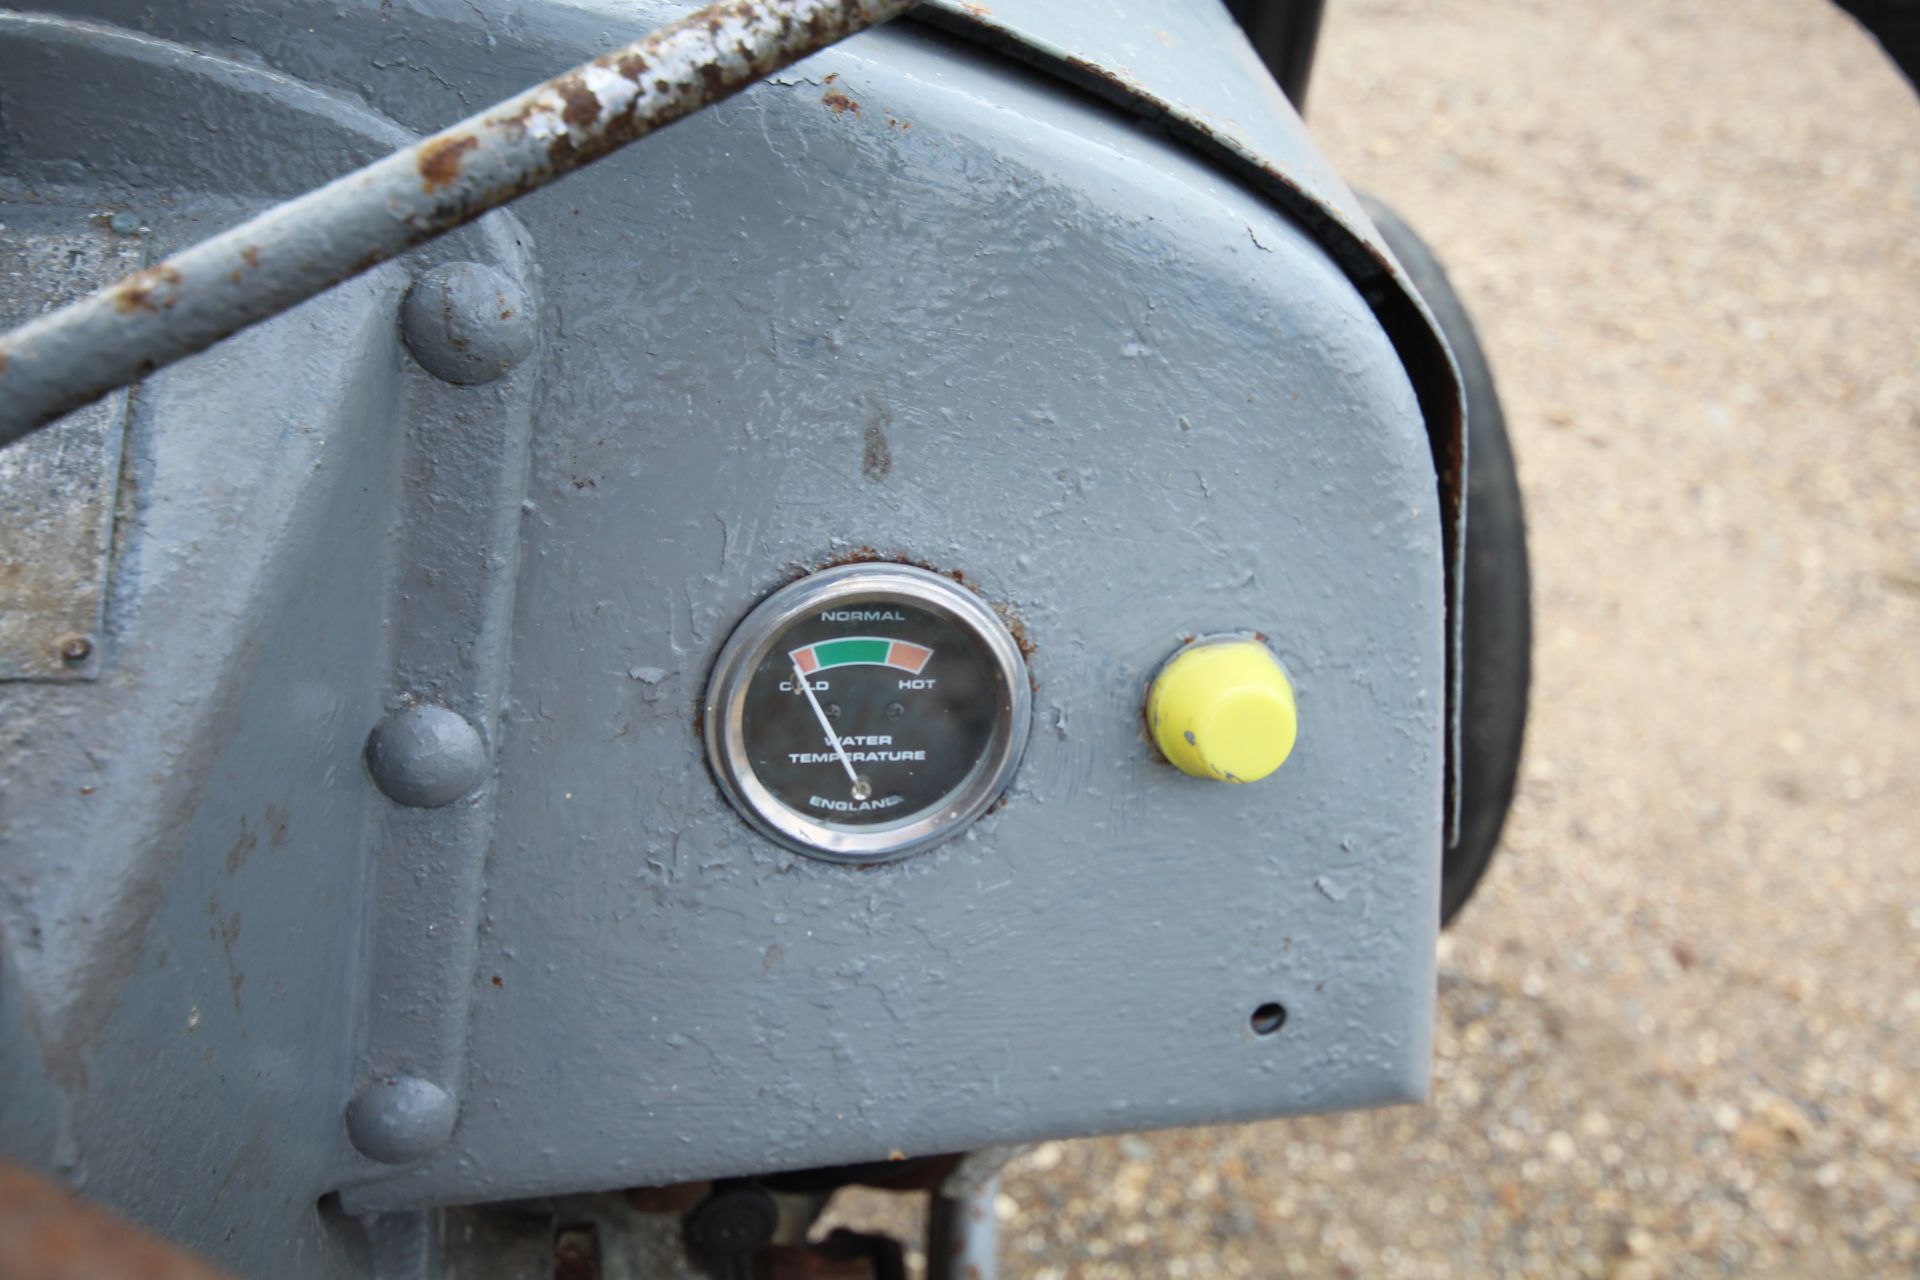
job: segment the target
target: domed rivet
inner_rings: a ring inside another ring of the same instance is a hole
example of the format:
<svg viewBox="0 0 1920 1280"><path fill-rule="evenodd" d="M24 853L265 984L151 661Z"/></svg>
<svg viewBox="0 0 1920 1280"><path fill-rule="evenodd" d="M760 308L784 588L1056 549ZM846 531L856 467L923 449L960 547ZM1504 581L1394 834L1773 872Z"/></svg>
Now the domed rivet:
<svg viewBox="0 0 1920 1280"><path fill-rule="evenodd" d="M454 1130L458 1107L450 1094L440 1086L419 1077L401 1075L377 1078L363 1087L349 1103L346 1113L347 1132L356 1150L381 1163L398 1164L422 1159L445 1145Z"/></svg>
<svg viewBox="0 0 1920 1280"><path fill-rule="evenodd" d="M427 808L443 806L466 796L483 780L489 764L482 737L468 720L445 707L421 703L387 715L370 733L364 753L371 776L384 794L404 805Z"/></svg>
<svg viewBox="0 0 1920 1280"><path fill-rule="evenodd" d="M536 333L527 297L518 284L496 269L478 263L460 262L439 265L417 279L401 305L401 329L406 345L420 365L437 378L460 385L482 384L500 377L531 353Z"/></svg>

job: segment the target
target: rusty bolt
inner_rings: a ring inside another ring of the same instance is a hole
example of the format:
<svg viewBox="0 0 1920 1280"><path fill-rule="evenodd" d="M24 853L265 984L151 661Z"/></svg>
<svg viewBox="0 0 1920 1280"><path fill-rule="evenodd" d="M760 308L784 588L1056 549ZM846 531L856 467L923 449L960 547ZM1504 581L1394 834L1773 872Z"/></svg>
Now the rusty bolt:
<svg viewBox="0 0 1920 1280"><path fill-rule="evenodd" d="M684 1216L683 1226L687 1242L696 1255L705 1260L722 1262L744 1258L771 1242L779 1224L779 1210L770 1193L758 1185L739 1184L717 1188Z"/></svg>
<svg viewBox="0 0 1920 1280"><path fill-rule="evenodd" d="M61 644L60 653L62 660L70 664L77 664L85 661L93 654L93 644L89 636L77 635L68 638Z"/></svg>
<svg viewBox="0 0 1920 1280"><path fill-rule="evenodd" d="M602 1275L600 1247L597 1228L591 1223L560 1227L555 1236L553 1277L557 1280L600 1280Z"/></svg>

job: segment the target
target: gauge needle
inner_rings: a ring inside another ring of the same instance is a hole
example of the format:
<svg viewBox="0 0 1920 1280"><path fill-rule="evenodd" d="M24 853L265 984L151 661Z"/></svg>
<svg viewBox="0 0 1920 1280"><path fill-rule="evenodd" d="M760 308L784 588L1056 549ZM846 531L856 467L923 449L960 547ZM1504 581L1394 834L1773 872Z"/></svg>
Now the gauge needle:
<svg viewBox="0 0 1920 1280"><path fill-rule="evenodd" d="M857 774L843 745L825 713L803 671L795 659L793 670L802 690L818 721L844 768L851 782L855 799L865 799L869 788Z"/></svg>

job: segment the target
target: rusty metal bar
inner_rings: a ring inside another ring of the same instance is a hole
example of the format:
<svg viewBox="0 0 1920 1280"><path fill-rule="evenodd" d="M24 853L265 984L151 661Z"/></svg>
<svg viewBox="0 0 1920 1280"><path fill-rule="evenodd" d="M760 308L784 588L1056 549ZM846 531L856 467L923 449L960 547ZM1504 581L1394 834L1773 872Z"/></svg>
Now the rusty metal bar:
<svg viewBox="0 0 1920 1280"><path fill-rule="evenodd" d="M995 1280L998 1258L998 1222L996 1206L1002 1181L997 1168L962 1194L954 1194L952 1187L944 1187L930 1197L926 1235L926 1280Z"/></svg>
<svg viewBox="0 0 1920 1280"><path fill-rule="evenodd" d="M0 447L104 394L262 320L723 98L828 45L903 13L914 0L730 0L707 7L404 149L0 336Z"/></svg>

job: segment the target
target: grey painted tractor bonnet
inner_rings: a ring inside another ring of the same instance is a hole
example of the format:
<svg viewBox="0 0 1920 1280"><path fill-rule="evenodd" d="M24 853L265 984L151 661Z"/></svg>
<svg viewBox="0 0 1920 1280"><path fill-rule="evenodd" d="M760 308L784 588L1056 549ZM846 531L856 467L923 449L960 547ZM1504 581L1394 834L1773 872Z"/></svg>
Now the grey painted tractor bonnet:
<svg viewBox="0 0 1920 1280"><path fill-rule="evenodd" d="M1428 1080L1440 853L1447 824L1460 459L1458 388L1426 314L1225 14L1214 6L1005 1L932 8L832 47L563 181L354 278L0 452L0 1148L245 1274L324 1277L398 1273L386 1240L451 1207L978 1149L1032 1140L1414 1101ZM680 14L665 2L51 1L0 15L0 314L8 322L169 254ZM730 804L705 764L702 693L732 631L771 592L822 567L878 561L930 568L977 594L1023 645L1032 724L1004 799L954 837L882 865L838 866L765 839ZM1257 633L1294 682L1299 744L1274 776L1245 786L1187 777L1159 757L1141 716L1149 680L1188 640Z"/></svg>

